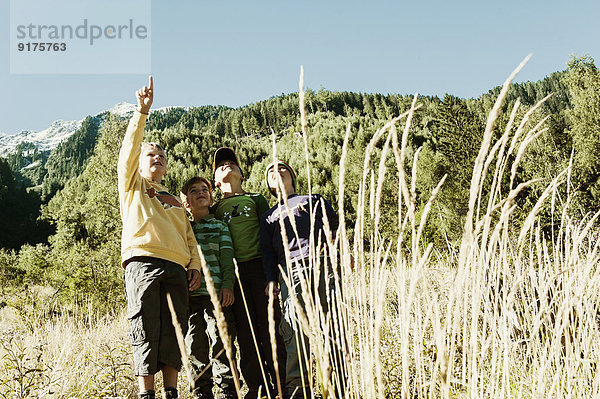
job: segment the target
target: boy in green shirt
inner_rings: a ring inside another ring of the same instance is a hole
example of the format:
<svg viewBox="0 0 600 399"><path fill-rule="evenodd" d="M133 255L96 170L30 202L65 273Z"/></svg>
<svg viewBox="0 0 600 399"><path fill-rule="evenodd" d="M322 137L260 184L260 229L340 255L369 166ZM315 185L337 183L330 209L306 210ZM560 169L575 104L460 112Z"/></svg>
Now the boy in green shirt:
<svg viewBox="0 0 600 399"><path fill-rule="evenodd" d="M243 175L236 153L230 147L221 147L214 153L213 172L215 185L221 189L224 198L214 205L214 217L227 223L233 240L234 254L237 262L240 284L235 284L234 293L237 299L232 306L234 315L240 352L240 368L249 390L245 398L256 398L260 390L264 395L267 389L271 392L276 392L277 382L273 361L267 316L268 302L264 293L266 281L260 248L260 218L269 208L267 201L261 194L246 193L242 187ZM277 335L277 355L281 380L285 382L285 349L281 338ZM281 313L278 304L276 304L276 325ZM255 333L259 353L257 353L253 338L252 329ZM247 303L249 318L242 297L242 289ZM267 382L265 386L262 374L263 368Z"/></svg>
<svg viewBox="0 0 600 399"><path fill-rule="evenodd" d="M232 240L227 225L223 222L215 219L210 213L209 208L213 200L211 183L204 177L193 177L184 184L180 196L183 204L193 218L192 228L211 275L213 284L217 292L228 327L230 340L234 336L231 306L234 302L233 286L235 281ZM200 287L190 293L190 313L186 342L195 380L192 392L196 398L213 398L211 373L202 371L210 364L209 351L212 351L212 378L219 389L222 398L237 398L231 369L217 327L213 308L204 277Z"/></svg>

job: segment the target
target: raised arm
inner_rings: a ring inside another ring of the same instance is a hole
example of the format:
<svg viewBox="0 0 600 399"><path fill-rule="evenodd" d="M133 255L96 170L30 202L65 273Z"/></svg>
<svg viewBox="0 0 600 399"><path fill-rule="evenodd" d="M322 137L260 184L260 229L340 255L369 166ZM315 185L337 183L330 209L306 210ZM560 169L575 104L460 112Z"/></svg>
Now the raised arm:
<svg viewBox="0 0 600 399"><path fill-rule="evenodd" d="M153 79L151 75L149 78L149 86L144 86L137 91L136 94L138 105L130 121L125 135L123 141L119 155L118 168L119 191L120 195L129 190L134 180L139 167L140 147L143 137L143 130L145 126L146 118L153 101Z"/></svg>
<svg viewBox="0 0 600 399"><path fill-rule="evenodd" d="M153 80L152 76L149 76L149 86L144 86L136 92L136 96L138 104L137 110L141 113L147 115L149 111L153 101Z"/></svg>

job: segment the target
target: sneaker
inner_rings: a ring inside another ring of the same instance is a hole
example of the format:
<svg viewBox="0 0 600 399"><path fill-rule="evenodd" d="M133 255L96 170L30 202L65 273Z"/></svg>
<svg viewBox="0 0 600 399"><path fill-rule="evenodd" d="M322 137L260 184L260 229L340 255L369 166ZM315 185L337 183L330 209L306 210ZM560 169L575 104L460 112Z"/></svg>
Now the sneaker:
<svg viewBox="0 0 600 399"><path fill-rule="evenodd" d="M178 392L176 388L170 387L169 388L165 388L165 399L174 399L178 398Z"/></svg>
<svg viewBox="0 0 600 399"><path fill-rule="evenodd" d="M196 399L214 399L212 392L205 392L198 390L200 389L194 389L196 390L192 391L192 397Z"/></svg>
<svg viewBox="0 0 600 399"><path fill-rule="evenodd" d="M155 391L153 390L148 390L141 392L138 394L138 398L141 399L155 399Z"/></svg>
<svg viewBox="0 0 600 399"><path fill-rule="evenodd" d="M244 399L262 399L264 395L266 397L262 388L262 387L259 389L259 387L249 387L248 391L244 397ZM260 391L260 395L259 397L259 392Z"/></svg>
<svg viewBox="0 0 600 399"><path fill-rule="evenodd" d="M237 394L235 390L232 391L228 390L221 390L216 397L219 399L236 399L238 398Z"/></svg>

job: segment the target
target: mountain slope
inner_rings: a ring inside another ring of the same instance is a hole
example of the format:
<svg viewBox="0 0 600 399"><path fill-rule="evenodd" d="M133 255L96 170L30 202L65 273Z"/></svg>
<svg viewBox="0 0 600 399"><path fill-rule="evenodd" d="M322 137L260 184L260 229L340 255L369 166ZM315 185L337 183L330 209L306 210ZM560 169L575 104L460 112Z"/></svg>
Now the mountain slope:
<svg viewBox="0 0 600 399"><path fill-rule="evenodd" d="M32 144L41 151L49 151L55 148L76 132L81 126L85 118L80 120L65 121L61 120L54 121L48 128L38 132L28 130L24 130L17 134L13 135L0 132L0 157L6 157L17 149L18 145L26 142ZM107 113L111 113L126 118L130 117L137 105L129 103L122 102L116 104L111 108L94 115L94 117L99 117ZM152 112L165 111L175 107L165 107L152 110Z"/></svg>

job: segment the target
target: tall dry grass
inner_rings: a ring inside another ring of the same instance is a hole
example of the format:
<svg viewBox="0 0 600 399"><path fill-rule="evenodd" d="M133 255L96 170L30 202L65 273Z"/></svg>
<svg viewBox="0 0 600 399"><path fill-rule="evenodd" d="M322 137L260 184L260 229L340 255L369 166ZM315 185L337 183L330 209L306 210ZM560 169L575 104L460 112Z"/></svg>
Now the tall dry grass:
<svg viewBox="0 0 600 399"><path fill-rule="evenodd" d="M469 191L469 207L458 251L438 250L423 239L424 227L444 182L444 178L425 200L417 197L418 150L409 169L406 156L412 117L419 107L417 95L409 110L377 130L366 149L353 238L346 234L344 205L347 145L353 132L347 127L340 166L338 203L340 219L340 230L331 232L327 245L331 263L341 267L335 277L335 301L330 299L330 308L323 311L310 296L303 297L306 307L297 320L308 338L313 353L311 386L328 397L365 398L559 397L578 398L600 397L600 374L597 369L600 340L599 321L600 281L596 214L575 222L569 215L570 193L563 199L558 188L569 183L570 167L550 182L523 223L515 223L516 199L521 191L537 182L515 183L515 175L528 147L544 130L544 121L533 125L531 117L541 104L531 108L519 119L519 101L513 106L506 129L497 133L496 122L509 86L526 60L509 76L488 118ZM92 397L113 396L133 397L135 390L125 318L122 314L103 316L81 307L49 320L23 321L27 318L2 309L0 324L2 331L0 397L18 397L15 390L21 389L21 397ZM383 186L391 180L398 186L397 237L385 240L380 233ZM541 231L538 214L543 204L550 204L555 222L551 234ZM308 157L312 132L302 103L303 89L301 82L300 91L303 136ZM332 357L337 346L342 347L344 367L340 368ZM308 264L317 271L320 265L314 249ZM180 386L181 397L188 398L183 377ZM492 181L489 193L484 194L483 181ZM395 168L387 169L385 159L394 159ZM305 293L316 289L304 281ZM417 213L417 202L427 205Z"/></svg>
<svg viewBox="0 0 600 399"><path fill-rule="evenodd" d="M362 398L400 397L593 397L600 396L596 367L599 341L598 246L595 214L577 222L569 216L570 193L558 203L561 185L568 185L570 168L551 180L523 223L517 223L515 213L518 194L537 181L515 184L515 177L528 146L545 131L545 119L534 125L531 118L546 98L530 109L518 121L519 101L514 106L505 130L496 135L496 122L511 83L528 58L507 79L488 118L481 147L475 162L469 193L469 207L458 252L440 255L422 238L426 222L445 177L432 191L422 211L417 215L416 182L419 150L414 156L411 175L407 174L406 155L411 119L418 107L416 96L410 109L378 130L366 148L362 181L359 188L358 208L352 243L346 235L343 204L346 150L350 131L348 127L341 160L338 203L342 223L329 242L330 262L334 264L341 258L341 275L336 277L339 305L322 312L308 296L304 299L308 304L297 320L309 338L315 361L316 387L335 397ZM391 240L384 240L380 233L382 187L391 178L397 182L399 202L397 210L398 236ZM331 331L344 334L336 343L345 346L345 375L333 374ZM544 233L540 227L538 213L545 203L550 203L555 220L551 235ZM396 170L386 170L386 157L394 157ZM304 120L303 135L307 144L312 133ZM374 148L382 143L378 164L373 161ZM318 269L318 258L312 250L311 267ZM339 392L337 379L346 379L348 385ZM489 194L484 194L485 178L492 181Z"/></svg>
<svg viewBox="0 0 600 399"><path fill-rule="evenodd" d="M132 357L128 339L128 327L125 312L110 314L99 314L92 304L75 304L67 308L44 308L39 304L50 303L51 291L41 287L33 287L25 298L19 298L21 305L16 307L5 307L0 310L0 398L74 398L131 397L137 391L133 389Z"/></svg>

